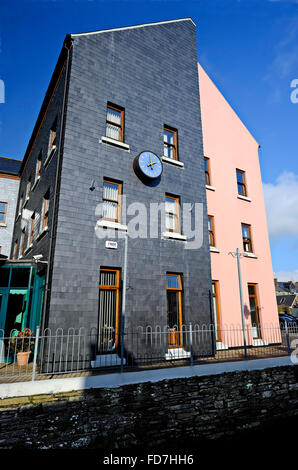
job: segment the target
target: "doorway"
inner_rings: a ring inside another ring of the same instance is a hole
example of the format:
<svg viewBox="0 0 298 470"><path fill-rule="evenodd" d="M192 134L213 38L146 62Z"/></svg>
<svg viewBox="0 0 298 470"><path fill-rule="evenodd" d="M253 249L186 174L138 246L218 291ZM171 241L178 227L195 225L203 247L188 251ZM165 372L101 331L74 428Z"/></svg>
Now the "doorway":
<svg viewBox="0 0 298 470"><path fill-rule="evenodd" d="M98 346L98 351L101 353L106 353L115 351L119 343L119 303L120 281L120 269L100 268L99 297Z"/></svg>
<svg viewBox="0 0 298 470"><path fill-rule="evenodd" d="M257 285L255 284L248 284L249 301L251 320L252 329L252 333L253 339L261 339L260 317L259 316L259 308L257 292Z"/></svg>
<svg viewBox="0 0 298 470"><path fill-rule="evenodd" d="M167 312L168 336L168 348L175 348L182 346L182 299L183 290L182 283L182 275L178 274L166 274L167 306Z"/></svg>

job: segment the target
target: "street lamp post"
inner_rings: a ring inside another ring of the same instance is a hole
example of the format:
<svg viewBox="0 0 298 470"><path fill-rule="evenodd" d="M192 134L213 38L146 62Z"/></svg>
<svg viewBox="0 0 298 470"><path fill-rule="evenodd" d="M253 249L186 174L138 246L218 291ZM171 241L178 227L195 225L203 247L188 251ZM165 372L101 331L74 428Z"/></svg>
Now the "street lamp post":
<svg viewBox="0 0 298 470"><path fill-rule="evenodd" d="M243 301L242 284L241 271L240 262L240 258L242 255L239 251L239 247L238 249L237 247L236 252L230 252L229 254L233 255L232 256L237 258L238 277L239 283L240 300L241 310L242 328L243 332L244 350L245 358L247 361L247 345L246 338L245 325L244 310Z"/></svg>

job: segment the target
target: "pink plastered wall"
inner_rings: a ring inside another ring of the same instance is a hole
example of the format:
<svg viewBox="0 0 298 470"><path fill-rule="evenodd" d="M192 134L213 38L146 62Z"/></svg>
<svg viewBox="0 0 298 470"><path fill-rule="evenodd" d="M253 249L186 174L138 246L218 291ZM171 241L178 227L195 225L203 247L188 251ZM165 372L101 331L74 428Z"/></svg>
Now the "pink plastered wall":
<svg viewBox="0 0 298 470"><path fill-rule="evenodd" d="M251 224L251 230L254 258L241 257L241 266L243 297L245 316L249 344L251 340L251 323L248 292L248 283L257 284L260 323L262 332L261 336L264 341L275 342L279 341L278 316L264 201L258 152L259 144L252 136L217 88L199 64L198 64L204 151L204 155L210 158L210 172L212 189L206 189L207 195L208 214L214 216L215 240L216 248L220 252L211 252L211 259L212 279L218 281L220 320L223 329L222 336L222 342L230 345L239 343L239 338L233 339L231 334L225 334L225 326L229 328L233 325L241 326L241 314L237 264L237 260L229 254L238 248L242 254L243 250L241 223ZM247 196L251 201L238 198L238 193L236 175L236 168L245 171L247 187ZM271 329L272 323L276 329Z"/></svg>

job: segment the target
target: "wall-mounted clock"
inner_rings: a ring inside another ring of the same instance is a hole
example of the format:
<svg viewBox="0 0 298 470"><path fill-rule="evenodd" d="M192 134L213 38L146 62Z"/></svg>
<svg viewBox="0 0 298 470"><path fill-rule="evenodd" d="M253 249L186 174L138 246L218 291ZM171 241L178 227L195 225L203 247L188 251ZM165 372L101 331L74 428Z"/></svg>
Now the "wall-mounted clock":
<svg viewBox="0 0 298 470"><path fill-rule="evenodd" d="M162 163L160 159L157 155L150 151L144 151L137 155L134 160L133 165L134 170L139 177L148 181L154 180L160 177L162 173L163 169Z"/></svg>

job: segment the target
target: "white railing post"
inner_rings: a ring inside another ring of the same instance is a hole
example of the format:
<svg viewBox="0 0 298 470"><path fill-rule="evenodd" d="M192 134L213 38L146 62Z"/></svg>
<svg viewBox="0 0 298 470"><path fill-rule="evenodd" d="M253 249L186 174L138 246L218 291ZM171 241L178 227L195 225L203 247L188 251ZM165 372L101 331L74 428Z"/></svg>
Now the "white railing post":
<svg viewBox="0 0 298 470"><path fill-rule="evenodd" d="M36 364L37 358L38 346L39 338L40 328L41 327L37 326L36 331L35 345L34 350L33 364L32 377L32 381L36 380L35 379L36 371Z"/></svg>

